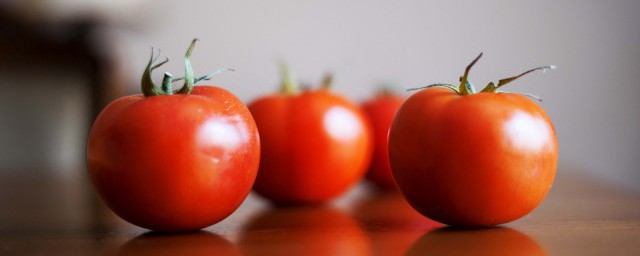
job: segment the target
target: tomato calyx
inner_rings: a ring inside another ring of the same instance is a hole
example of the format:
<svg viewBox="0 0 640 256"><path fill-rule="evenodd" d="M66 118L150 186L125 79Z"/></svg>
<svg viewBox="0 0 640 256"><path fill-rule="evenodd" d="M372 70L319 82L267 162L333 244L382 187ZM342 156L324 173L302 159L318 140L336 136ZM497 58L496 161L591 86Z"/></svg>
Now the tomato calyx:
<svg viewBox="0 0 640 256"><path fill-rule="evenodd" d="M460 79L459 92L459 94L464 95L475 93L475 89L473 87L469 81L468 83L468 75L471 69L480 58L482 57L483 53L481 53L467 66L463 75Z"/></svg>
<svg viewBox="0 0 640 256"><path fill-rule="evenodd" d="M462 96L477 93L473 85L468 79L468 77L470 70L475 64L483 55L481 52L466 68L464 74L459 78L460 84L459 86L455 86L451 84L439 83L429 85L422 87L409 89L406 91L411 91L424 89L434 87L442 87L450 89L456 92L457 94ZM524 72L515 76L510 77L498 80L497 86L494 82L491 82L479 92L483 93L500 93L505 92L498 89L499 88L519 78L532 72L540 70L544 73L548 70L556 69L556 65L548 65L531 69ZM524 93L518 93L535 99L539 101L543 101L540 97L530 94Z"/></svg>
<svg viewBox="0 0 640 256"><path fill-rule="evenodd" d="M498 89L502 86L515 80L525 75L538 70L542 71L543 73L547 70L556 69L556 65L547 65L549 66L544 66L531 69L524 72L515 76L499 80L497 85L496 85L492 82L491 82L480 92L499 92Z"/></svg>
<svg viewBox="0 0 640 256"><path fill-rule="evenodd" d="M281 63L280 66L281 75L282 79L281 86L281 92L289 95L294 95L298 94L300 86L298 82L294 78L294 76L288 67L286 63Z"/></svg>
<svg viewBox="0 0 640 256"><path fill-rule="evenodd" d="M297 95L300 91L300 89L307 90L311 87L304 84L301 86L294 77L293 73L290 70L287 65L283 62L284 63L280 63L280 70L282 79L280 92L289 95ZM330 90L333 84L333 74L327 73L323 78L320 85L320 90Z"/></svg>
<svg viewBox="0 0 640 256"><path fill-rule="evenodd" d="M380 87L375 94L376 97L383 97L388 96L395 95L395 90L392 88L388 86L384 85L385 86Z"/></svg>
<svg viewBox="0 0 640 256"><path fill-rule="evenodd" d="M152 71L167 63L170 59L166 58L162 62L156 63L161 54L161 50L159 48L157 54L155 53L155 49L151 47L151 57L143 73L141 81L141 89L145 97L161 95L184 94L189 94L197 82L204 80L210 80L215 75L227 71L235 71L234 69L228 68L224 68L208 74L198 77L195 76L191 63L191 55L198 39L193 39L186 53L184 58L185 72L185 76L174 79L172 74L168 72L165 72L161 86L159 87L152 81ZM172 85L173 82L181 81L184 80L184 85L179 89L173 92Z"/></svg>
<svg viewBox="0 0 640 256"><path fill-rule="evenodd" d="M319 87L323 90L330 90L333 85L333 74L331 73L326 73L323 78L321 83L321 87Z"/></svg>

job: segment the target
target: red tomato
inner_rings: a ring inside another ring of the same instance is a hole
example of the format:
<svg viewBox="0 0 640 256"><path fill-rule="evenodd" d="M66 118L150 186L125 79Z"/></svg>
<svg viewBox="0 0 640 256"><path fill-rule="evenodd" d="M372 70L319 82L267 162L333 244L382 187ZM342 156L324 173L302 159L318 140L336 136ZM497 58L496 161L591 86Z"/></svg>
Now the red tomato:
<svg viewBox="0 0 640 256"><path fill-rule="evenodd" d="M95 120L89 137L87 153L89 173L98 192L107 205L118 215L129 222L148 229L163 231L179 231L196 230L213 224L227 217L241 204L248 194L255 179L259 162L259 139L255 123L248 110L239 99L225 89L209 86L182 89L173 96L170 87L162 94L155 95L161 89L143 86L143 90L148 96L138 95L123 97L109 104ZM150 81L151 61L145 76L148 85L154 86ZM191 77L191 86L194 81L188 64L187 78Z"/></svg>
<svg viewBox="0 0 640 256"><path fill-rule="evenodd" d="M417 211L436 221L457 226L491 226L515 220L532 211L543 199L552 185L557 167L558 147L556 136L552 123L541 107L526 97L511 93L496 93L497 88L533 70L552 68L546 67L530 70L518 76L501 80L497 86L492 83L480 93L473 93L472 87L466 83L468 72L475 61L467 68L459 89L449 85L441 85L449 88L427 88L416 93L405 101L396 115L390 131L389 142L389 157L396 183L406 198Z"/></svg>
<svg viewBox="0 0 640 256"><path fill-rule="evenodd" d="M332 199L343 193L363 177L370 158L370 129L361 110L345 98L330 92L325 88L297 93L291 82L285 82L288 91L260 98L249 104L249 108L255 119L261 136L261 158L259 171L254 188L257 193L279 204L293 204L316 203Z"/></svg>
<svg viewBox="0 0 640 256"><path fill-rule="evenodd" d="M395 184L392 176L388 158L388 136L390 127L396 112L404 100L404 97L388 92L382 92L374 98L368 101L363 104L363 109L369 118L372 130L373 140L373 157L366 177L378 185L384 188L395 188Z"/></svg>

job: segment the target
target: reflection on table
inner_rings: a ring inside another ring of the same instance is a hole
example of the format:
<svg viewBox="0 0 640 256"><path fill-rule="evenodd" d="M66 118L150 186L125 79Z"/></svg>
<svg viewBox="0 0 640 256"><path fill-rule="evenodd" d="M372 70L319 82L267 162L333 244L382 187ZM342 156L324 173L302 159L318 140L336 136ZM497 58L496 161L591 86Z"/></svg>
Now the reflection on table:
<svg viewBox="0 0 640 256"><path fill-rule="evenodd" d="M426 254L465 255L487 255L606 254L639 255L640 245L636 240L640 232L640 196L622 191L600 183L572 176L560 176L547 199L534 212L520 220L498 227L482 229L455 229L425 218L412 209L398 192L377 190L365 182L338 200L324 205L297 207L276 207L252 193L235 213L225 220L202 231L193 233L171 234L152 232L132 225L115 216L97 197L86 176L64 178L15 174L0 177L0 255L46 254L79 255L95 254L110 255L211 255L422 255Z"/></svg>

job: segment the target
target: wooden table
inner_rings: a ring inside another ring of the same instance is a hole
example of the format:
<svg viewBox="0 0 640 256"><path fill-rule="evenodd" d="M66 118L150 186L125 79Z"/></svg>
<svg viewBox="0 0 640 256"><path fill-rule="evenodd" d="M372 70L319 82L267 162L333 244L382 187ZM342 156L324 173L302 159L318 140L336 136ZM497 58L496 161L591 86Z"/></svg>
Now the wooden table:
<svg viewBox="0 0 640 256"><path fill-rule="evenodd" d="M490 255L640 255L640 196L597 181L584 178L577 174L569 175L561 171L550 194L534 212L515 222L489 229L459 230L445 227L416 214L398 194L377 192L366 184L362 184L334 203L323 207L299 208L274 208L257 196L251 195L234 214L222 222L196 233L173 235L153 233L122 221L100 202L83 172L79 177L51 177L44 175L13 174L0 176L0 255L94 255L318 255L450 255L461 254Z"/></svg>

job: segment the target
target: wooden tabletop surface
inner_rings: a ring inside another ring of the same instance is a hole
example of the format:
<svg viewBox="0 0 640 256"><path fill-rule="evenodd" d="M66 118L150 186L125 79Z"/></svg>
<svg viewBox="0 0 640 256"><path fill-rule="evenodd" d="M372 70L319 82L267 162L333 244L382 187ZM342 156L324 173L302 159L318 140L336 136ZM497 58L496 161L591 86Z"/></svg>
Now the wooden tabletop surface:
<svg viewBox="0 0 640 256"><path fill-rule="evenodd" d="M412 210L399 194L377 191L364 182L346 195L329 205L313 207L275 208L253 193L238 210L227 219L200 232L174 235L154 233L127 223L116 216L98 200L86 175L65 178L39 174L45 172L20 172L23 174L0 175L0 255L250 255L457 255L640 255L640 196L577 174L567 175L560 171L551 193L535 211L520 220L493 228L469 230L453 229L426 219Z"/></svg>

